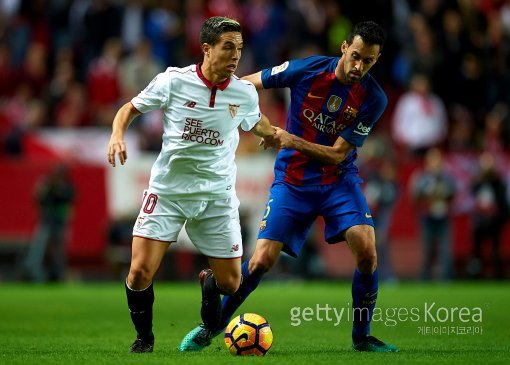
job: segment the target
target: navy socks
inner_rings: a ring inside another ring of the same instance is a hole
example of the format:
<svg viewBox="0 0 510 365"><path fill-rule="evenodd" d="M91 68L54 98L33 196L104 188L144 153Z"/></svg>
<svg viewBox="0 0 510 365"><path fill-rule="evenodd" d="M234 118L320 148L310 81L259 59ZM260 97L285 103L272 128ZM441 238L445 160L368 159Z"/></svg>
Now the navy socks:
<svg viewBox="0 0 510 365"><path fill-rule="evenodd" d="M356 269L354 273L352 284L352 289L353 325L352 336L354 341L357 341L370 334L370 324L375 306L378 292L378 272L377 268L372 274L363 274Z"/></svg>

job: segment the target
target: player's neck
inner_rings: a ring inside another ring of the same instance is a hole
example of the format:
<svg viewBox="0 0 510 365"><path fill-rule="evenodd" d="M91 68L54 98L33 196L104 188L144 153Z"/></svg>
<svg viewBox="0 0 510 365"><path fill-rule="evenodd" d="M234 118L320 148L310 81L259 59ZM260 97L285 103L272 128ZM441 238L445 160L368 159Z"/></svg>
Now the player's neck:
<svg viewBox="0 0 510 365"><path fill-rule="evenodd" d="M335 76L340 83L343 84L348 84L345 74L343 71L343 58L342 56L339 60L335 69Z"/></svg>
<svg viewBox="0 0 510 365"><path fill-rule="evenodd" d="M224 82L227 78L222 75L220 75L212 69L210 63L204 61L200 66L201 67L201 71L204 77L210 82L214 85L220 84Z"/></svg>

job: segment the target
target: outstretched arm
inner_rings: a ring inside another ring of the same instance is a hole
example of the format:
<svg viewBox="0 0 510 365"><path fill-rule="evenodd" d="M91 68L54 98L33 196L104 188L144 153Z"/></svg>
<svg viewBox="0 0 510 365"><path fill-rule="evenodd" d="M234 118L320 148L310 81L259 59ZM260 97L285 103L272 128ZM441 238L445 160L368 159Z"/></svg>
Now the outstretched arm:
<svg viewBox="0 0 510 365"><path fill-rule="evenodd" d="M242 80L246 80L251 82L252 83L253 83L257 90L260 90L264 88L262 82L261 76L262 72L260 70L259 72L242 77Z"/></svg>
<svg viewBox="0 0 510 365"><path fill-rule="evenodd" d="M332 147L309 142L278 127L276 127L276 132L273 136L265 137L265 145L269 147L294 149L304 154L325 164L335 165L342 162L355 147L339 136Z"/></svg>
<svg viewBox="0 0 510 365"><path fill-rule="evenodd" d="M112 126L112 132L108 147L108 162L115 168L115 156L117 155L122 166L127 159L127 152L126 145L124 141L124 135L128 127L134 118L140 114L140 113L129 101L120 108L114 118Z"/></svg>
<svg viewBox="0 0 510 365"><path fill-rule="evenodd" d="M265 137L270 136L275 134L276 130L276 128L271 125L269 119L263 114L261 114L261 118L259 122L251 129L251 132L260 137Z"/></svg>

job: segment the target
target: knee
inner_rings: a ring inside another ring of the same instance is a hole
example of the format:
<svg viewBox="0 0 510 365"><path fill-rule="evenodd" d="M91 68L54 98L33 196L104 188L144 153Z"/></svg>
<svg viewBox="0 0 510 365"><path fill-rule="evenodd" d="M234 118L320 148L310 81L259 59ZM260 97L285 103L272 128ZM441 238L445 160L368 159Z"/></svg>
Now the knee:
<svg viewBox="0 0 510 365"><path fill-rule="evenodd" d="M266 255L262 254L264 255L259 255L255 256L250 259L249 268L249 270L250 274L261 275L262 275L269 271L277 260L269 255Z"/></svg>
<svg viewBox="0 0 510 365"><path fill-rule="evenodd" d="M357 268L361 273L370 274L376 270L377 264L377 257L375 241L375 233L373 227L366 225L362 226L357 226L353 227L346 232L346 237L355 259Z"/></svg>
<svg viewBox="0 0 510 365"><path fill-rule="evenodd" d="M241 275L239 274L234 274L227 277L219 279L220 278L216 278L216 283L219 289L225 294L229 295L233 295L239 288L241 281Z"/></svg>
<svg viewBox="0 0 510 365"><path fill-rule="evenodd" d="M134 265L132 264L130 268L127 280L127 284L131 289L140 290L144 289L149 286L152 281L153 277L152 271L148 266L144 264L138 265Z"/></svg>

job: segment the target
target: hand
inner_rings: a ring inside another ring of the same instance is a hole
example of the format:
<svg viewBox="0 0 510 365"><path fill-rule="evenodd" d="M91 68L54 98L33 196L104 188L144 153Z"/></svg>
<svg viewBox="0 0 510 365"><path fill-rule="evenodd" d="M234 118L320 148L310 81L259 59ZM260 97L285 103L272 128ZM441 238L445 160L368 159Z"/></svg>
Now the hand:
<svg viewBox="0 0 510 365"><path fill-rule="evenodd" d="M258 145L263 145L265 149L272 147L276 149L287 148L293 148L293 136L286 131L278 127L275 127L275 133L269 136L264 137Z"/></svg>
<svg viewBox="0 0 510 365"><path fill-rule="evenodd" d="M122 137L119 137L112 135L109 142L108 151L108 161L114 168L116 165L116 160L115 156L118 155L119 160L122 166L126 162L127 158L127 152L126 145Z"/></svg>

